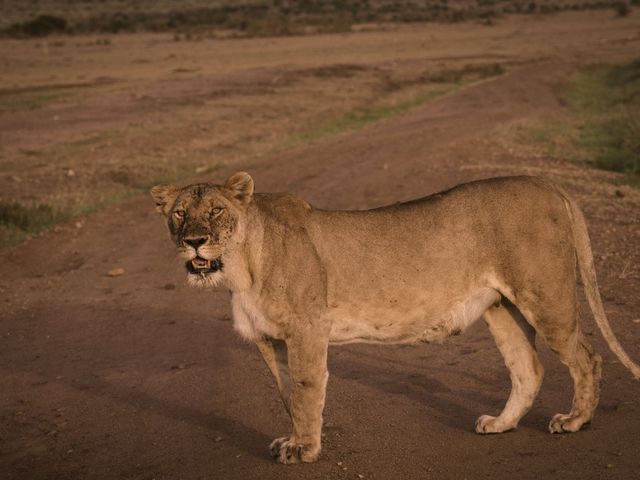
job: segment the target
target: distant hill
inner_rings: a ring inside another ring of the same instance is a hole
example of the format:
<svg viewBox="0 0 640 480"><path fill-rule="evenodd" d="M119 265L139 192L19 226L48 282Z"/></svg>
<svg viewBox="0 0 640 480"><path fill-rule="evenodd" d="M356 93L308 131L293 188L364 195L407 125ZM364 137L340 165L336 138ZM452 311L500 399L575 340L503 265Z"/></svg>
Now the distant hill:
<svg viewBox="0 0 640 480"><path fill-rule="evenodd" d="M565 10L612 9L619 15L627 15L633 6L640 4L640 0L427 0L419 1L351 0L251 0L243 1L221 0L85 0L81 1L59 0L0 0L0 32L6 36L24 37L41 36L57 33L109 33L147 31L170 31L183 33L199 31L223 31L234 36L276 36L297 34L348 31L362 24L421 22L456 22L478 19L489 22L504 14L549 14Z"/></svg>

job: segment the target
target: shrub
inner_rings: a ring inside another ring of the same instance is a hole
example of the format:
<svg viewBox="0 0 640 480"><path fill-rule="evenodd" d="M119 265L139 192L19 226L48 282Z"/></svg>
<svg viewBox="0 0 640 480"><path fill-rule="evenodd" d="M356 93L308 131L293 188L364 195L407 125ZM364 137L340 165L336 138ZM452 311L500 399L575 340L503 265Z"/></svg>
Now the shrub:
<svg viewBox="0 0 640 480"><path fill-rule="evenodd" d="M615 3L614 4L614 9L618 17L624 17L629 15L631 11L631 9L629 5L628 5L626 1L619 1Z"/></svg>
<svg viewBox="0 0 640 480"><path fill-rule="evenodd" d="M58 17L51 15L40 15L29 21L21 23L14 23L6 30L9 34L21 36L41 37L49 35L53 33L61 33L66 32L68 28L67 21L63 18Z"/></svg>
<svg viewBox="0 0 640 480"><path fill-rule="evenodd" d="M15 227L27 233L35 233L44 229L50 226L64 218L63 214L55 210L50 205L38 205L34 207L26 207L16 202L0 202L0 226Z"/></svg>

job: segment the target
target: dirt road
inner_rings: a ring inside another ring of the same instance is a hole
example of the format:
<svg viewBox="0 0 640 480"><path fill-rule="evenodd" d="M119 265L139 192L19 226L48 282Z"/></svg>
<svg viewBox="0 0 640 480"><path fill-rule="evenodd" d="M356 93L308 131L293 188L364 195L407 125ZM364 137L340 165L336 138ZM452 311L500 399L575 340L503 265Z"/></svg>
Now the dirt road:
<svg viewBox="0 0 640 480"><path fill-rule="evenodd" d="M284 467L271 462L266 447L272 438L288 432L289 424L273 383L254 346L242 342L231 330L227 292L194 291L184 285L184 273L149 198L140 196L111 206L82 220L79 228L72 222L0 253L1 316L0 321L0 479L142 479L357 478L509 479L513 478L630 479L640 470L640 386L606 348L583 301L584 328L605 360L600 406L592 426L578 434L550 436L545 429L552 414L569 410L572 390L567 370L543 344L538 344L547 373L538 399L517 430L504 435L481 437L472 432L478 415L499 413L509 393L508 374L485 326L478 323L466 334L441 345L412 347L352 346L331 348L323 456L315 465ZM513 131L525 122L558 114L564 108L553 95L552 83L570 70L576 58L566 52L566 57L541 60L443 97L407 113L351 133L340 134L218 171L200 180L221 181L237 167L252 173L259 191L292 191L323 208L365 208L422 196L466 180L517 173L542 174L563 184L578 200L589 220L602 294L614 329L632 358L640 359L640 192L610 184L611 175L551 159L515 145ZM125 275L110 278L106 273L119 266Z"/></svg>

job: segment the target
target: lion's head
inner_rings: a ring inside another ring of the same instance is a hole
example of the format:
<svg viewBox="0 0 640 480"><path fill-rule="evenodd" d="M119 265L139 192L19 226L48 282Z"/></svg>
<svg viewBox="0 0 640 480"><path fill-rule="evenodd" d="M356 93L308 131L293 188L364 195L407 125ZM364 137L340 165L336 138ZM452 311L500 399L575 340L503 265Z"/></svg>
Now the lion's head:
<svg viewBox="0 0 640 480"><path fill-rule="evenodd" d="M252 199L254 187L252 178L246 172L238 172L230 177L223 186L210 184L196 184L181 188L171 185L157 185L150 190L156 204L156 210L165 216L171 236L178 248L179 255L186 261L185 265L188 273L188 281L191 285L204 287L217 285L222 278L224 267L225 254L242 239L244 228L244 214Z"/></svg>

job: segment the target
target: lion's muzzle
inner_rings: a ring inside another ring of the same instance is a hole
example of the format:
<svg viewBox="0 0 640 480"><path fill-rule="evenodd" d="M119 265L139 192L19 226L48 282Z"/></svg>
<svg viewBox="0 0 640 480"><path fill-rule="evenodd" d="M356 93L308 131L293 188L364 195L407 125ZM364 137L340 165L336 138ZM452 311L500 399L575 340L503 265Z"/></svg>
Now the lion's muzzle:
<svg viewBox="0 0 640 480"><path fill-rule="evenodd" d="M205 275L203 274L213 273L222 270L223 264L220 257L213 260L204 259L204 258L198 256L186 262L185 266L189 274L198 274Z"/></svg>

